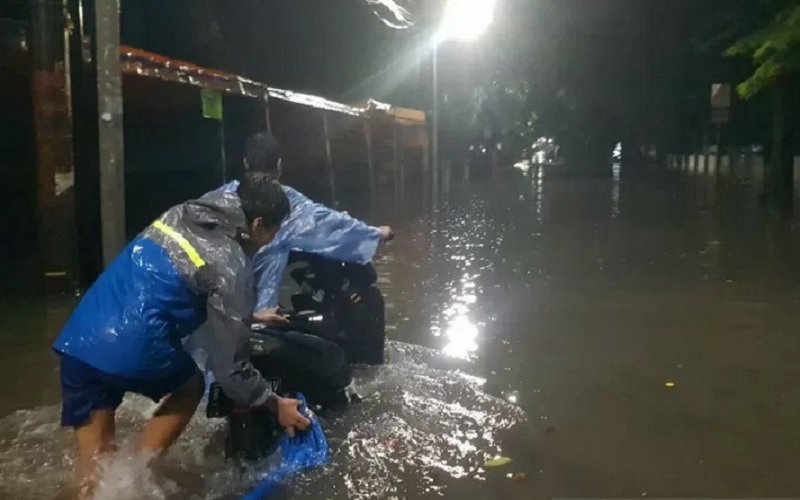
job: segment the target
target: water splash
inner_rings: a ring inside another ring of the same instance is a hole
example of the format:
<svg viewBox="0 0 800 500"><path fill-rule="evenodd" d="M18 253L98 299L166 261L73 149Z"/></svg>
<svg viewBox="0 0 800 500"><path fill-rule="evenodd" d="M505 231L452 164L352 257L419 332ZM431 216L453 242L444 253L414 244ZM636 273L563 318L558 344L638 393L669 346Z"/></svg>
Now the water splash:
<svg viewBox="0 0 800 500"><path fill-rule="evenodd" d="M364 401L341 418L330 421L327 426L332 435L341 437L332 441L335 449L331 466L317 473L315 481L329 484L338 497L357 499L412 496L440 492L455 480L484 480L484 460L502 452L498 433L524 420L524 413L514 405L486 393L482 388L486 380L446 367L451 361L437 351L406 344L392 343L389 353L391 362L385 366L362 373L358 380L366 396ZM317 490L306 490L309 498Z"/></svg>
<svg viewBox="0 0 800 500"><path fill-rule="evenodd" d="M389 364L360 371L356 379L365 400L324 422L333 450L332 461L327 467L296 479L292 489L297 498L378 498L440 492L455 480L481 480L485 474L481 466L487 458L500 454L499 432L523 420L525 415L515 406L483 391L484 380L453 369L450 361L437 351L391 341L388 348ZM235 498L246 490L267 466L263 463L244 469L223 459L224 422L197 415L166 459L151 471L126 451L155 407L149 400L128 396L120 409L117 421L122 450L115 459L103 464L96 500L183 499L203 500ZM74 465L72 435L58 428L59 407L50 406L19 411L0 420L0 498L51 498L70 484Z"/></svg>

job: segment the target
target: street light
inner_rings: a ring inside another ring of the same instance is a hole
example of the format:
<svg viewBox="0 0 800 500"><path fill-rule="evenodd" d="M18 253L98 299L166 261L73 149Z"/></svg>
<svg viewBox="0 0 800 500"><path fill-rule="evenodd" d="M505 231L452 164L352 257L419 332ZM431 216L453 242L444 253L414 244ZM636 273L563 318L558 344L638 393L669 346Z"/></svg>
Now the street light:
<svg viewBox="0 0 800 500"><path fill-rule="evenodd" d="M439 45L450 40L470 41L478 38L487 30L492 21L495 7L496 0L447 0L440 25L433 38L433 101L432 152L433 186L434 190L438 189L439 161L439 106L438 57Z"/></svg>
<svg viewBox="0 0 800 500"><path fill-rule="evenodd" d="M488 28L492 21L496 0L450 0L446 3L439 29L435 35L438 41L456 40L469 41L480 37Z"/></svg>

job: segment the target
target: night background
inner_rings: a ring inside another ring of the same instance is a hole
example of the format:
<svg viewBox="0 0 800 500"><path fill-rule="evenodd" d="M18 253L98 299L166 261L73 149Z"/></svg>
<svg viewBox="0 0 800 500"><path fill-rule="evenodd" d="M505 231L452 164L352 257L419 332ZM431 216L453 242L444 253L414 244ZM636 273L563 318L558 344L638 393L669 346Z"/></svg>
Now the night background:
<svg viewBox="0 0 800 500"><path fill-rule="evenodd" d="M0 498L37 498L60 491L72 470L72 436L57 429L59 386L51 344L79 297L121 247L167 209L241 175L245 138L268 129L281 141L285 172L280 182L375 226L392 225L398 239L380 249L374 263L386 305L387 365L359 377L367 391L363 404L325 422L333 453L330 466L293 482L291 498L790 498L800 496L800 388L800 313L800 217L796 176L800 175L800 0L121 0L117 46L113 24L94 15L109 0L1 0L0 16L0 357ZM171 456L168 469L108 495L116 499L238 498L248 484L221 457L220 427L200 416ZM441 37L451 6L493 5L493 15L461 17L487 29L469 40ZM147 406L126 400L119 427L125 433L137 428Z"/></svg>
<svg viewBox="0 0 800 500"><path fill-rule="evenodd" d="M492 30L478 42L445 47L444 63L452 80L445 85L444 92L490 88L493 83L507 88L523 82L531 88L524 111L539 114L542 131L567 128L567 121L574 121L573 129L589 128L599 115L608 122L605 141L619 139L666 143L668 148L695 146L702 139L708 108L709 83L741 83L754 71L747 57L722 57L726 49L742 38L769 26L778 12L791 2L769 1L764 2L703 0L698 2L614 0L593 3L581 0L549 1L499 1ZM179 59L240 74L277 86L317 94L351 103L371 96L425 109L430 61L424 43L436 23L437 2L405 1L414 23L407 29L390 29L373 12L391 20L391 12L356 0L292 1L191 2L187 0L122 2L122 43ZM743 104L736 133L745 141L765 142L758 134L768 126L767 112L758 113L758 103ZM9 0L3 4L3 18L27 21L27 2ZM596 130L583 130L591 138L602 135Z"/></svg>

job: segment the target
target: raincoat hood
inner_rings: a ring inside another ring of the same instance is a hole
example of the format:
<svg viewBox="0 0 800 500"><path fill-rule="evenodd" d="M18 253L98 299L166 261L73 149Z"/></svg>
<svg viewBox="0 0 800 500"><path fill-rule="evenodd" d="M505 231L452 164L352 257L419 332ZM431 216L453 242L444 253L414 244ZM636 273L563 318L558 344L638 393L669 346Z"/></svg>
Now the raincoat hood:
<svg viewBox="0 0 800 500"><path fill-rule="evenodd" d="M207 230L220 230L233 239L240 240L243 235L247 233L247 224L245 215L242 209L241 201L235 191L224 192L219 190L208 193L199 199L190 201L183 204L183 212L181 216L183 223L190 227L201 228Z"/></svg>

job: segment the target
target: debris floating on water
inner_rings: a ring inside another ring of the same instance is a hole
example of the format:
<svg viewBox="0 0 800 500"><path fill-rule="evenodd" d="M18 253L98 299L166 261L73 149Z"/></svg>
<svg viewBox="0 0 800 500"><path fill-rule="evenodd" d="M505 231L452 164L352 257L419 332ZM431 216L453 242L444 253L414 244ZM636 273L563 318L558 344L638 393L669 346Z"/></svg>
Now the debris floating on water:
<svg viewBox="0 0 800 500"><path fill-rule="evenodd" d="M492 459L486 461L484 465L486 467L501 467L507 465L513 460L507 457L498 456Z"/></svg>

